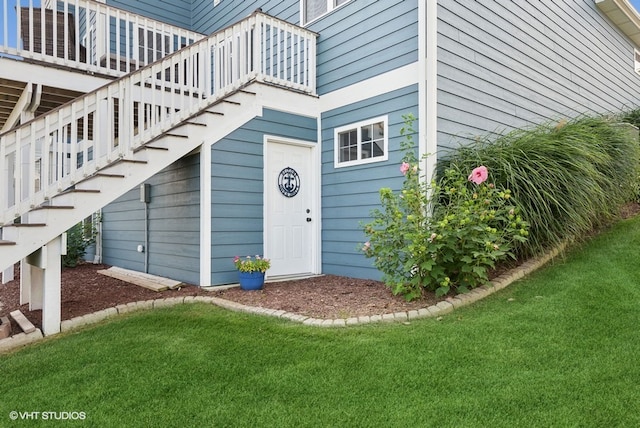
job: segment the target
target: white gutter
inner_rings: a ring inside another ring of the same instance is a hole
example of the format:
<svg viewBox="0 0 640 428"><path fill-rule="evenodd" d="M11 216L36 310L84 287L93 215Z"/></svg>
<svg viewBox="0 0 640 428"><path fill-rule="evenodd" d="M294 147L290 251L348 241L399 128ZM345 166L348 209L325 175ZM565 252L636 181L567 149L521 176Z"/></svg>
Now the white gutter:
<svg viewBox="0 0 640 428"><path fill-rule="evenodd" d="M596 6L636 45L640 47L640 14L628 0L595 0Z"/></svg>

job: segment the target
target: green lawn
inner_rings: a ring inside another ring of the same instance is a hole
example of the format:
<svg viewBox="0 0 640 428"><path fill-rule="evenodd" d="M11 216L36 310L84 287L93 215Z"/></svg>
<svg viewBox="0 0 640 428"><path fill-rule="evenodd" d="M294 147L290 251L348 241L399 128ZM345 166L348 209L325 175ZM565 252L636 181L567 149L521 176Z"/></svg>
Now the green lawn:
<svg viewBox="0 0 640 428"><path fill-rule="evenodd" d="M565 259L473 305L444 316L442 320L426 319L404 324L371 325L341 329L312 328L272 318L233 313L206 304L188 305L133 314L72 334L62 335L0 358L0 426L84 426L272 427L453 427L582 426L603 427L640 426L640 280L640 218L622 222ZM84 412L86 418L76 423L10 419L10 412Z"/></svg>

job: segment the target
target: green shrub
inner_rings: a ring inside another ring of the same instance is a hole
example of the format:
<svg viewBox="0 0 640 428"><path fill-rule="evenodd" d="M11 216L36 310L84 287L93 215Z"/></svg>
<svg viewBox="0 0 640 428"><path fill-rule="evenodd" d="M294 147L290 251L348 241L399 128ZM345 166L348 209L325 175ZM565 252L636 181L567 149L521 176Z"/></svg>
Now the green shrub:
<svg viewBox="0 0 640 428"><path fill-rule="evenodd" d="M518 129L497 137L478 140L475 144L456 149L447 158L439 161L439 171L450 169L465 171L479 164L487 166L492 172L495 185L510 189L524 220L531 225L529 239L518 246L517 250L523 257L535 255L569 238L577 237L617 215L620 206L625 202L633 199L638 175L638 145L627 129L603 117L581 117L572 120L545 124L529 129ZM445 173L439 173L439 184L446 188L451 180Z"/></svg>
<svg viewBox="0 0 640 428"><path fill-rule="evenodd" d="M78 262L84 258L86 249L96 241L97 230L93 221L89 220L77 224L67 231L67 254L62 256L62 263L64 267L73 267L77 266Z"/></svg>
<svg viewBox="0 0 640 428"><path fill-rule="evenodd" d="M405 154L400 170L405 176L402 191L398 195L388 188L380 189L382 209L374 209L371 214L373 221L362 226L369 240L361 249L367 257L373 257L375 266L383 273L383 280L392 290L393 294L403 294L408 301L421 296L423 288L436 291L438 295L446 294L454 287L459 293L488 282L488 270L509 256L513 256L512 249L515 242L526 240L528 226L517 213L517 208L512 204L510 191L500 188L487 181L489 172L483 167L476 168L468 178L460 170L450 169L446 171L447 187L441 188L432 183L431 187L420 181L418 163L411 136L413 132L411 128L413 116L406 116L407 126L400 131L406 140L401 144ZM437 203L430 200L428 195L436 195Z"/></svg>

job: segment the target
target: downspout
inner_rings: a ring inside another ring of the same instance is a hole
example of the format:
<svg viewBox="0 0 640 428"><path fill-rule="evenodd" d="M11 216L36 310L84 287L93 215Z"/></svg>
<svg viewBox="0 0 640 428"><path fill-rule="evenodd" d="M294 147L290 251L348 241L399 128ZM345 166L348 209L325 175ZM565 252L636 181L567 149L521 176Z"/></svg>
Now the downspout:
<svg viewBox="0 0 640 428"><path fill-rule="evenodd" d="M426 1L418 0L418 19L419 27L418 31L419 79L418 85L419 99L419 115L418 119L419 125L419 158L426 156L422 168L425 172L423 179L429 181L434 177L437 160L437 93L438 89L437 82L437 51L438 47L437 40L437 0L430 0Z"/></svg>
<svg viewBox="0 0 640 428"><path fill-rule="evenodd" d="M144 264L144 273L149 273L149 250L148 252L149 244L149 205L147 201L144 201L144 242L143 246Z"/></svg>
<svg viewBox="0 0 640 428"><path fill-rule="evenodd" d="M96 229L95 254L93 264L102 264L102 210L100 209L96 214L97 217L92 218L92 222L95 219L94 225Z"/></svg>

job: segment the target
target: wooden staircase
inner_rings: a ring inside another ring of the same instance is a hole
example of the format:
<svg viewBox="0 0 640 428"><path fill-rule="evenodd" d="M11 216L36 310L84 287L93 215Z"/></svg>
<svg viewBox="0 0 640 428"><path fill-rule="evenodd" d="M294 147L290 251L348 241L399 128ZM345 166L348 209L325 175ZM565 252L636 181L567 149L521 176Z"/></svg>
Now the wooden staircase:
<svg viewBox="0 0 640 428"><path fill-rule="evenodd" d="M224 100L234 100L230 103L220 102L204 110L198 115L176 126L157 138L136 148L126 155L110 163L22 215L21 223L8 223L3 225L0 243L0 269L4 270L44 245L54 237L63 233L71 227L182 157L198 149L203 143L216 141L254 117L260 114L259 106L255 103L256 93L245 90L239 90L227 96Z"/></svg>
<svg viewBox="0 0 640 428"><path fill-rule="evenodd" d="M315 95L315 34L257 11L244 20L81 97L0 136L0 273L22 259L41 269L48 268L63 245L59 238L66 230L184 156L201 148L205 149L261 113L266 96L274 97L274 87L279 92ZM45 335L59 332L59 279L57 284L44 292L36 288L36 296L43 301L43 328ZM59 276L59 264L53 276Z"/></svg>

